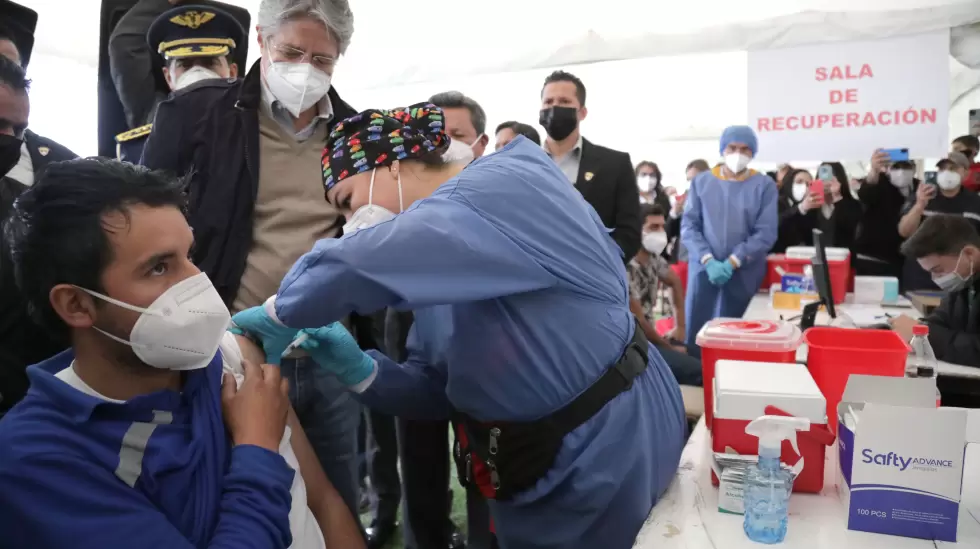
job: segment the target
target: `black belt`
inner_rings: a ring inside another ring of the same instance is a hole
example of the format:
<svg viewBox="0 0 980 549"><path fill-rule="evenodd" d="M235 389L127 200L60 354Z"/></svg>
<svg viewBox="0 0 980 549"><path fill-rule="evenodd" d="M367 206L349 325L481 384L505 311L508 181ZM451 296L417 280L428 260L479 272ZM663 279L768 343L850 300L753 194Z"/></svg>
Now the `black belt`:
<svg viewBox="0 0 980 549"><path fill-rule="evenodd" d="M505 500L533 486L552 466L565 436L597 414L608 402L631 387L634 379L646 369L648 360L647 339L637 323L632 339L617 362L612 366L591 386L567 405L545 417L527 422L490 421L481 422L461 413L456 414L457 437L454 453L461 484L475 479L480 484L480 474L474 474L473 460L481 461L488 473L487 479L497 500ZM486 495L489 489L481 485L481 491Z"/></svg>

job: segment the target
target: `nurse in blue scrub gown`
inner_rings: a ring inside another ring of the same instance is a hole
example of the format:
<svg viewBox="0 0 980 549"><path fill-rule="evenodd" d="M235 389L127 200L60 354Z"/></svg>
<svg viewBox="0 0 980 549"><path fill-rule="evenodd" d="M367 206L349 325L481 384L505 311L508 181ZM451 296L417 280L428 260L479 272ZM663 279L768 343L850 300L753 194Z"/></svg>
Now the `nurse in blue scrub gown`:
<svg viewBox="0 0 980 549"><path fill-rule="evenodd" d="M774 181L766 175L746 167L758 150L757 137L749 126L731 126L724 131L720 141L720 153L726 161L709 172L702 172L691 181L681 225L681 239L689 254L688 285L686 307L688 349L696 350L696 336L705 323L717 317L741 318L753 297L759 290L767 269L767 257L777 238L778 224L777 202L778 190Z"/></svg>
<svg viewBox="0 0 980 549"><path fill-rule="evenodd" d="M314 337L303 345L319 364L337 374L365 404L389 414L416 419L446 419L459 412L479 421L526 422L546 417L575 400L616 364L634 338L635 320L629 311L627 278L621 253L596 214L541 148L521 136L503 149L466 165L447 162L456 148L443 131L441 109L421 103L406 109L364 112L339 124L330 136L323 163L326 198L344 212L348 220L343 238L322 240L293 266L277 293L265 306L246 310L233 318L238 326L259 337L283 328L303 329ZM644 521L676 473L687 427L678 385L656 349L646 345L649 358L642 373L587 420L562 438L552 466L529 488L490 505L499 544L502 549L628 549ZM353 311L368 314L387 307L415 311L407 361L399 364L374 351L363 353L337 322Z"/></svg>

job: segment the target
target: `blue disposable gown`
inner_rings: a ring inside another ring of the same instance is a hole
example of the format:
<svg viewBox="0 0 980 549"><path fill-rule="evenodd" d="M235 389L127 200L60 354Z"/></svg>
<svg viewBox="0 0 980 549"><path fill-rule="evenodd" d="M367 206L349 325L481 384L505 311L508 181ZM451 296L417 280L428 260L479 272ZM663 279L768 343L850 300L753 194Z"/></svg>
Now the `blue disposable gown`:
<svg viewBox="0 0 980 549"><path fill-rule="evenodd" d="M367 405L397 416L420 419L448 418L454 408L481 420L532 420L556 411L590 386L616 361L633 335L634 321L628 307L628 288L621 253L595 213L541 148L520 137L499 152L474 161L463 172L391 220L337 239L320 240L286 275L276 299L276 315L290 327L317 327L339 319L352 311L368 314L388 306L416 310L407 361L400 365L375 352L379 374L361 397ZM678 385L658 352L651 345L649 366L631 388L566 437L552 469L534 487L505 502L490 502L498 537L503 549L630 548L648 513L675 474L687 429Z"/></svg>
<svg viewBox="0 0 980 549"><path fill-rule="evenodd" d="M704 172L695 177L688 192L682 221L681 238L689 253L688 285L686 303L686 315L688 324L687 344L693 346L698 333L705 323L716 317L741 318L755 293L759 292L767 267L767 256L778 236L777 187L769 176L750 170L742 180L725 180L719 167L709 172ZM729 281L720 287L711 284L702 261L706 255L725 262L730 256L736 257L741 264Z"/></svg>

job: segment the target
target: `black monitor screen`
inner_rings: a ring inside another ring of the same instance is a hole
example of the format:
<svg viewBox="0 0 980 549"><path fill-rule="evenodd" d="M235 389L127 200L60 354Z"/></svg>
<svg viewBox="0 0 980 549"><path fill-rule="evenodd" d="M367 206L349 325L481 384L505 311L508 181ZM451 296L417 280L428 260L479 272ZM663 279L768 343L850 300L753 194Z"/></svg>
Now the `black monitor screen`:
<svg viewBox="0 0 980 549"><path fill-rule="evenodd" d="M825 306L831 318L836 318L836 314L829 270L822 232L817 229L813 229L813 240L816 253L811 262L813 269L813 275L819 297Z"/></svg>

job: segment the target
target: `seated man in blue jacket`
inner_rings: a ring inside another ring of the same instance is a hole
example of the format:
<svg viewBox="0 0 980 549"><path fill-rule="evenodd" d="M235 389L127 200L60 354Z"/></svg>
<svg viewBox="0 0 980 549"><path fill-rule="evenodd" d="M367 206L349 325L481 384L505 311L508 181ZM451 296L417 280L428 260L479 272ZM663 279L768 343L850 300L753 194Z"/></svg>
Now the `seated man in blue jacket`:
<svg viewBox="0 0 980 549"><path fill-rule="evenodd" d="M40 323L70 339L72 348L27 369L32 384L27 396L0 421L0 547L99 549L125 547L172 549L211 548L364 548L363 539L346 505L327 479L289 404L287 383L253 344L228 334L229 312L206 275L188 259L194 236L183 215L183 182L121 162L92 159L53 164L36 184L21 195L3 231L10 244L16 280ZM285 348L297 332L282 331L264 341Z"/></svg>

